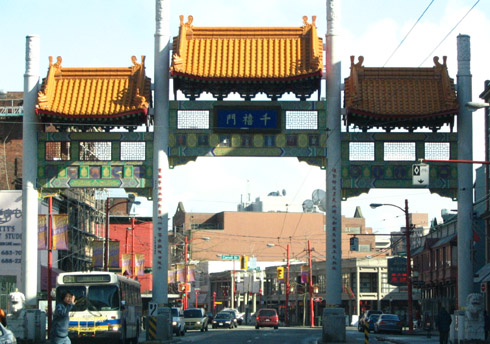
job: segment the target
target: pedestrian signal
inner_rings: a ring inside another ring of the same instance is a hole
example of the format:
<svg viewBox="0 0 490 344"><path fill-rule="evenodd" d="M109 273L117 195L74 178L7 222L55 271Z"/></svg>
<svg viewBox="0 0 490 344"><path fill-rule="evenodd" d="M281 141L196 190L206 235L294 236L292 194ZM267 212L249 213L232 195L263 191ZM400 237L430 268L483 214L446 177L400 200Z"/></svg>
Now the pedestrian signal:
<svg viewBox="0 0 490 344"><path fill-rule="evenodd" d="M277 279L284 279L284 267L277 267Z"/></svg>
<svg viewBox="0 0 490 344"><path fill-rule="evenodd" d="M249 257L247 256L241 256L240 259L240 268L243 270L247 270L248 268L248 261Z"/></svg>

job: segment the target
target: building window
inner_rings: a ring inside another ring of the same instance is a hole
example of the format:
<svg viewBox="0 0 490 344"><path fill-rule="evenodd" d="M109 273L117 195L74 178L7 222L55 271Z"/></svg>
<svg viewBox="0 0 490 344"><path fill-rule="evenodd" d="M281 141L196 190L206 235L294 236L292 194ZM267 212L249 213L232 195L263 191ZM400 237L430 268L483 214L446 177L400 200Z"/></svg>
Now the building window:
<svg viewBox="0 0 490 344"><path fill-rule="evenodd" d="M369 252L371 251L371 247L370 244L360 244L359 247L359 252Z"/></svg>
<svg viewBox="0 0 490 344"><path fill-rule="evenodd" d="M177 129L209 129L209 110L178 110L177 113Z"/></svg>
<svg viewBox="0 0 490 344"><path fill-rule="evenodd" d="M349 161L375 161L375 146L373 142L349 142Z"/></svg>
<svg viewBox="0 0 490 344"><path fill-rule="evenodd" d="M345 233L347 233L360 234L361 232L361 227L345 227Z"/></svg>
<svg viewBox="0 0 490 344"><path fill-rule="evenodd" d="M384 142L384 161L416 161L415 143L413 142Z"/></svg>

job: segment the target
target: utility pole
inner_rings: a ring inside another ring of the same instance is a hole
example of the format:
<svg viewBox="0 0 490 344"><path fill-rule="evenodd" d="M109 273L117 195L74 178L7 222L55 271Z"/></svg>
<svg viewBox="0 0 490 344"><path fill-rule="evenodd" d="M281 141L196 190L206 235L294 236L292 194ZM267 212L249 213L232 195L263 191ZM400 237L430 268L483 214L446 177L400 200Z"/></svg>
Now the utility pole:
<svg viewBox="0 0 490 344"><path fill-rule="evenodd" d="M314 322L314 313L313 288L313 284L312 280L313 278L312 269L311 248L311 242L312 241L308 240L308 251L309 271L309 285L310 305L310 312L311 326L309 327L315 327Z"/></svg>

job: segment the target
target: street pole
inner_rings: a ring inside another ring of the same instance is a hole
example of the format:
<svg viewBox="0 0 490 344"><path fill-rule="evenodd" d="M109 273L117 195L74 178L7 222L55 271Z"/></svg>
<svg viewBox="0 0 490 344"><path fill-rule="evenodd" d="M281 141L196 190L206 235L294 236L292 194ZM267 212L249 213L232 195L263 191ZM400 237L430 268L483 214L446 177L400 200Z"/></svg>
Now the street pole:
<svg viewBox="0 0 490 344"><path fill-rule="evenodd" d="M289 296L290 290L289 292L290 286L290 280L289 282L290 274L290 244L287 244L287 262L286 281L286 285L285 314L285 325L289 327Z"/></svg>
<svg viewBox="0 0 490 344"><path fill-rule="evenodd" d="M213 306L212 304L213 310L213 315L217 314L216 313L215 311L216 307L216 292L213 292Z"/></svg>
<svg viewBox="0 0 490 344"><path fill-rule="evenodd" d="M234 308L234 304L235 292L234 293L235 286L235 259L233 259L233 270L232 274L231 289L231 308Z"/></svg>
<svg viewBox="0 0 490 344"><path fill-rule="evenodd" d="M188 243L187 235L186 237L185 235L184 242L184 287L183 296L184 294L183 301L183 308L184 310L187 309L187 283L187 278L188 278L187 274L188 274L187 253L188 247L187 249Z"/></svg>
<svg viewBox="0 0 490 344"><path fill-rule="evenodd" d="M108 271L109 252L109 196L106 200L106 212L105 231L104 252L104 271Z"/></svg>
<svg viewBox="0 0 490 344"><path fill-rule="evenodd" d="M405 206L404 213L405 211L406 229L405 233L406 237L406 247L407 269L407 277L408 307L408 316L409 330L409 334L413 334L413 322L412 303L413 305L412 296L412 284L411 261L411 255L410 234L411 230L409 218L408 199L405 199Z"/></svg>
<svg viewBox="0 0 490 344"><path fill-rule="evenodd" d="M405 199L405 209L393 204L389 204L373 203L369 206L374 209L381 206L390 206L395 207L399 209L405 213L405 225L406 229L405 234L406 248L406 252L407 268L406 266L407 274L407 303L408 301L407 309L408 317L409 333L412 334L413 332L413 316L412 283L411 253L410 237L411 231L411 227L409 219L409 214L408 201L409 200Z"/></svg>
<svg viewBox="0 0 490 344"><path fill-rule="evenodd" d="M52 324L52 299L51 292L52 284L51 286L52 270L52 221L53 203L52 198L50 195L48 206L48 239L48 273L47 288L48 296L47 294L48 304L48 335L51 339L50 332Z"/></svg>
<svg viewBox="0 0 490 344"><path fill-rule="evenodd" d="M134 280L135 278L135 261L134 242L134 235L135 227L135 219L133 215L132 219L131 228L132 237L131 252L131 258L132 274Z"/></svg>
<svg viewBox="0 0 490 344"><path fill-rule="evenodd" d="M312 276L313 278L312 271L311 248L311 243L309 239L308 242L308 246L309 274L309 284L310 304L310 311L311 325L312 329L315 325L314 324L314 311L313 304L314 306L313 299L313 287Z"/></svg>

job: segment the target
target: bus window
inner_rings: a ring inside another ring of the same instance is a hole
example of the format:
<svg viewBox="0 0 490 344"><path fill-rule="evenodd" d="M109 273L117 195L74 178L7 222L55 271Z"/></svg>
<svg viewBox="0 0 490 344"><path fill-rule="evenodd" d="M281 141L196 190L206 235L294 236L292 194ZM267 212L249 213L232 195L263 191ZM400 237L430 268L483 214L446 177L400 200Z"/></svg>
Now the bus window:
<svg viewBox="0 0 490 344"><path fill-rule="evenodd" d="M88 294L88 304L89 310L101 311L114 310L119 310L119 306L118 287L111 285L105 286L90 286Z"/></svg>
<svg viewBox="0 0 490 344"><path fill-rule="evenodd" d="M87 308L86 299L86 286L59 286L56 291L56 303L62 303L62 295L67 291L75 295L75 304L72 309L72 311L82 311Z"/></svg>

